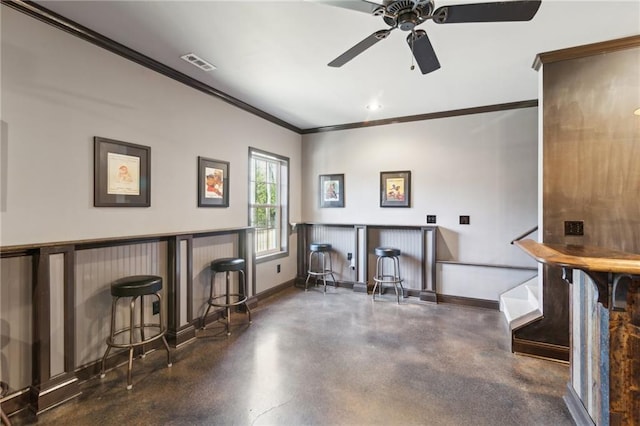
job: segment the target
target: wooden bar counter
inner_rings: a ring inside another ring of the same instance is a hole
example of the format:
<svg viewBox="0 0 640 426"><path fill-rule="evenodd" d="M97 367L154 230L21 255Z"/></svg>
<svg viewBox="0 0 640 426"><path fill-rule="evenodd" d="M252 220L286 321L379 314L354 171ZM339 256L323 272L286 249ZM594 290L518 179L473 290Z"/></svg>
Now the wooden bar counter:
<svg viewBox="0 0 640 426"><path fill-rule="evenodd" d="M562 267L564 281L571 286L571 380L568 386L565 400L576 424L617 425L640 425L640 255L622 252L598 247L539 243L529 239L514 242L516 245L540 263Z"/></svg>

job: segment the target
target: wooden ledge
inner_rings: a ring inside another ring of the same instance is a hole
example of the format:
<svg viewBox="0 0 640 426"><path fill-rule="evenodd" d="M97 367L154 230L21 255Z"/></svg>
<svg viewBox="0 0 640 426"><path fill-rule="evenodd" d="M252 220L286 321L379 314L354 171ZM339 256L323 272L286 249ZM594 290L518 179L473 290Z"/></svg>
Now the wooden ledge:
<svg viewBox="0 0 640 426"><path fill-rule="evenodd" d="M539 243L530 239L515 241L514 244L539 262L546 264L597 272L606 272L630 274L636 275L640 273L640 255L592 246L552 244Z"/></svg>

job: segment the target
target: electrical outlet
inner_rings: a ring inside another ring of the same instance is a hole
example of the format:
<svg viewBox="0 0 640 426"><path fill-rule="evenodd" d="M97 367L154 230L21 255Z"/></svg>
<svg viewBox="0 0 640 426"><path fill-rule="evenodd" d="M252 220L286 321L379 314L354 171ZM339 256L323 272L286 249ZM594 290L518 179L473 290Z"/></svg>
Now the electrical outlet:
<svg viewBox="0 0 640 426"><path fill-rule="evenodd" d="M564 236L584 236L584 225L583 221L564 221Z"/></svg>
<svg viewBox="0 0 640 426"><path fill-rule="evenodd" d="M431 224L435 224L436 222L436 215L427 215L426 218L426 223Z"/></svg>
<svg viewBox="0 0 640 426"><path fill-rule="evenodd" d="M459 223L462 225L469 225L470 223L470 216L466 215L463 215L459 216Z"/></svg>
<svg viewBox="0 0 640 426"><path fill-rule="evenodd" d="M160 301L156 301L158 300L152 302L152 311L153 315L158 315L160 312Z"/></svg>
<svg viewBox="0 0 640 426"><path fill-rule="evenodd" d="M279 264L278 263L276 269L278 274L279 273L281 272L281 265Z"/></svg>
<svg viewBox="0 0 640 426"><path fill-rule="evenodd" d="M352 253L347 253L347 259L348 261L352 260L353 256Z"/></svg>

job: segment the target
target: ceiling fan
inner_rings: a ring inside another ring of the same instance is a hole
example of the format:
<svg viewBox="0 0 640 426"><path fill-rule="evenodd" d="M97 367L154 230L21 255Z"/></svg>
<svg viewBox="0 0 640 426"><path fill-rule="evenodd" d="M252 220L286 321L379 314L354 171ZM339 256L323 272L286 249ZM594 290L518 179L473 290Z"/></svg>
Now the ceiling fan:
<svg viewBox="0 0 640 426"><path fill-rule="evenodd" d="M376 31L336 58L327 65L331 67L340 67L380 41L388 37L391 32L398 28L409 33L406 39L410 49L422 73L427 74L440 68L440 63L425 30L415 28L430 19L438 24L491 22L526 21L533 19L541 4L541 0L517 0L471 4L463 4L444 6L435 9L433 0L398 0L392 1L384 0L382 4L375 3L364 0L314 0L319 2L380 16L389 28Z"/></svg>

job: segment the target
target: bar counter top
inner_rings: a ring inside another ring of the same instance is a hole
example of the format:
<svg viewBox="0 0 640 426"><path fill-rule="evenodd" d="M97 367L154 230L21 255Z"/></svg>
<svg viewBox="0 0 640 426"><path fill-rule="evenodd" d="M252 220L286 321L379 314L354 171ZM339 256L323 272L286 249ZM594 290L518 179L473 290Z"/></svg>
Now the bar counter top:
<svg viewBox="0 0 640 426"><path fill-rule="evenodd" d="M592 246L553 244L539 243L530 239L524 239L513 243L540 263L590 271L635 274L640 274L640 255Z"/></svg>

